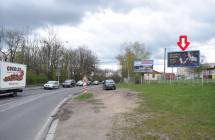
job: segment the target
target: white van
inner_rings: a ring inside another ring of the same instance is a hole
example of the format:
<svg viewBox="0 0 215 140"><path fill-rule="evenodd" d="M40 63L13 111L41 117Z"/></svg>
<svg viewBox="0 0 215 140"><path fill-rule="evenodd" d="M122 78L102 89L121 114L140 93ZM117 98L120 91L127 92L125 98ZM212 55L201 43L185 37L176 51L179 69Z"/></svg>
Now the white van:
<svg viewBox="0 0 215 140"><path fill-rule="evenodd" d="M22 92L26 85L26 65L25 65L14 63L0 61L0 95L6 95L10 94L14 96L18 95L17 94L17 92Z"/></svg>

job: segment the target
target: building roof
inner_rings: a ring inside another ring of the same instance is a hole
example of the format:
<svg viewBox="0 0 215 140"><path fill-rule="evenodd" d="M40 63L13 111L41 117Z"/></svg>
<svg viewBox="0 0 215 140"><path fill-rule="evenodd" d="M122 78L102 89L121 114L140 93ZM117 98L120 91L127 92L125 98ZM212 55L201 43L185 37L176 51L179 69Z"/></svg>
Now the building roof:
<svg viewBox="0 0 215 140"><path fill-rule="evenodd" d="M163 73L153 70L153 72L149 72L149 74L161 74Z"/></svg>

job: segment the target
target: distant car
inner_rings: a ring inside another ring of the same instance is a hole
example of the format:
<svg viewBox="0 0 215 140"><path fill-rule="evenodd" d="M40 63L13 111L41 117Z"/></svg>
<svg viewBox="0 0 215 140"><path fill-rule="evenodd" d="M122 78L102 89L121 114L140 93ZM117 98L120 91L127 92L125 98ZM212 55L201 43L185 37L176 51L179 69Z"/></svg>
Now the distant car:
<svg viewBox="0 0 215 140"><path fill-rule="evenodd" d="M105 80L103 84L103 89L105 90L109 89L116 90L116 86L115 82L111 79L107 80Z"/></svg>
<svg viewBox="0 0 215 140"><path fill-rule="evenodd" d="M87 86L93 85L92 84L92 82L91 81L87 81Z"/></svg>
<svg viewBox="0 0 215 140"><path fill-rule="evenodd" d="M44 85L44 89L58 89L60 86L59 81L49 81L45 84Z"/></svg>
<svg viewBox="0 0 215 140"><path fill-rule="evenodd" d="M83 84L83 81L79 80L76 84L76 86L83 86L84 82Z"/></svg>
<svg viewBox="0 0 215 140"><path fill-rule="evenodd" d="M64 87L75 87L76 85L76 81L74 80L65 80L63 84L61 85Z"/></svg>
<svg viewBox="0 0 215 140"><path fill-rule="evenodd" d="M93 85L99 85L99 81L93 81Z"/></svg>

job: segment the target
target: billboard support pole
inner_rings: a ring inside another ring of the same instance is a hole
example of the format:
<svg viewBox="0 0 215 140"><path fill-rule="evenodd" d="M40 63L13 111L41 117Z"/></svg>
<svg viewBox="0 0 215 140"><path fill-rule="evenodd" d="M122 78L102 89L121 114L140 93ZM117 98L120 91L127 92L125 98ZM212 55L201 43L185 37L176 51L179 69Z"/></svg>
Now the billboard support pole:
<svg viewBox="0 0 215 140"><path fill-rule="evenodd" d="M130 81L130 74L129 70L128 59L126 65L127 63L127 78L129 84Z"/></svg>
<svg viewBox="0 0 215 140"><path fill-rule="evenodd" d="M141 84L143 84L144 74L145 73L141 73Z"/></svg>
<svg viewBox="0 0 215 140"><path fill-rule="evenodd" d="M204 85L204 75L202 71L202 89Z"/></svg>
<svg viewBox="0 0 215 140"><path fill-rule="evenodd" d="M166 72L166 49L165 47L164 54L164 75L163 76L164 80L166 80L166 76L165 78Z"/></svg>
<svg viewBox="0 0 215 140"><path fill-rule="evenodd" d="M171 72L169 76L170 80L170 86L172 82L172 74Z"/></svg>
<svg viewBox="0 0 215 140"><path fill-rule="evenodd" d="M172 69L172 73L170 75L170 86L172 84L173 74L173 66Z"/></svg>

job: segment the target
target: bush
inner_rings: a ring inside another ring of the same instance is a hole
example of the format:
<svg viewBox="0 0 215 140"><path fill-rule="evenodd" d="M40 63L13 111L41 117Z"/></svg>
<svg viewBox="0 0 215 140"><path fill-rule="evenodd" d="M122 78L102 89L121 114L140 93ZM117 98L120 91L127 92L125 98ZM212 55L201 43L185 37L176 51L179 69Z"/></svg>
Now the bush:
<svg viewBox="0 0 215 140"><path fill-rule="evenodd" d="M48 77L42 74L38 75L30 71L29 72L28 70L26 79L27 85L31 85L42 84L48 81Z"/></svg>
<svg viewBox="0 0 215 140"><path fill-rule="evenodd" d="M76 97L76 99L83 101L88 99L92 97L93 95L93 93L83 93L83 94Z"/></svg>

